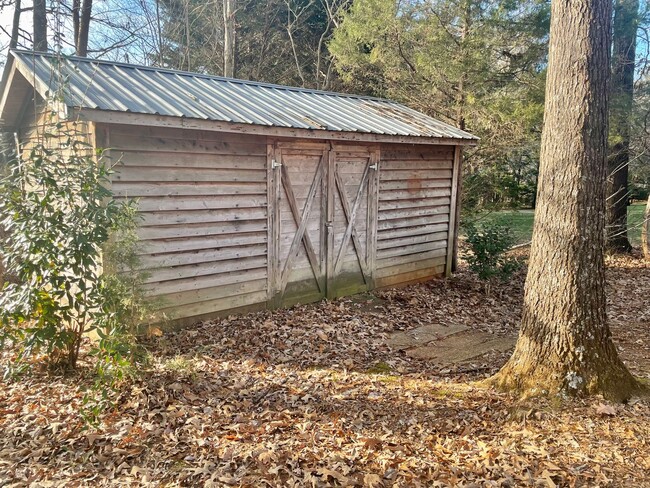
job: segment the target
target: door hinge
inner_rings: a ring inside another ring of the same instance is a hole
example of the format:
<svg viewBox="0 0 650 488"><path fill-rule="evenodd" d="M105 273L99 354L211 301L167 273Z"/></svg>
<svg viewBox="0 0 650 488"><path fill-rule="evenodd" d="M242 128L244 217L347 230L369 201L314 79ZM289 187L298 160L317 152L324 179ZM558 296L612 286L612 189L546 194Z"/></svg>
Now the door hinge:
<svg viewBox="0 0 650 488"><path fill-rule="evenodd" d="M378 164L376 163L369 165L369 168L374 170L378 170Z"/></svg>
<svg viewBox="0 0 650 488"><path fill-rule="evenodd" d="M276 169L282 166L282 163L278 163L275 159L272 159L271 166L272 169Z"/></svg>

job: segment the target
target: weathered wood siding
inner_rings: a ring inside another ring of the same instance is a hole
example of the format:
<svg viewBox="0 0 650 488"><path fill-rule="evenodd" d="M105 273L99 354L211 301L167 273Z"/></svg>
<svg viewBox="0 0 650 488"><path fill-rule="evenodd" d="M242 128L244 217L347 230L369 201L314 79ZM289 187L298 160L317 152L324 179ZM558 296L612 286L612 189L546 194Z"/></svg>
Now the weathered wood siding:
<svg viewBox="0 0 650 488"><path fill-rule="evenodd" d="M66 158L70 156L72 151L71 146L72 141L79 143L77 147L77 155L93 155L94 136L92 123L81 121L72 121L62 120L59 115L42 98L37 96L36 100L32 100L26 103L17 132L23 158L28 159L31 151L38 145L53 150L62 157Z"/></svg>
<svg viewBox="0 0 650 488"><path fill-rule="evenodd" d="M379 178L379 194L376 266L377 286L381 287L421 280L444 273L447 258L454 159L454 146L423 146L386 144L381 147L381 158Z"/></svg>
<svg viewBox="0 0 650 488"><path fill-rule="evenodd" d="M105 143L110 149L110 157L119 163L112 182L112 189L117 198L136 198L141 219L139 234L142 244L140 257L143 268L147 273L145 288L160 304L160 309L173 319L196 317L236 308L264 304L267 299L267 169L266 139L260 137L185 130L112 125L97 129L105 132Z"/></svg>
<svg viewBox="0 0 650 488"><path fill-rule="evenodd" d="M234 309L301 303L425 279L444 273L452 240L448 231L454 220L452 213L454 146L336 144L268 139L260 136L134 126L100 125L96 128L114 160L119 162L111 187L117 198L135 198L142 218L139 231L142 267L148 274L145 286L150 295L160 301L162 311L174 319L191 320Z"/></svg>
<svg viewBox="0 0 650 488"><path fill-rule="evenodd" d="M322 143L275 143L274 158L281 166L277 167L273 176L278 181L277 198L279 224L276 230L278 245L278 254L274 274L276 282L275 291L277 304L286 306L298 303L305 303L317 300L324 296L325 284L324 238L325 226L324 203L327 192L324 184L327 161L326 145Z"/></svg>
<svg viewBox="0 0 650 488"><path fill-rule="evenodd" d="M378 159L378 147L370 145L333 144L330 171L334 172L332 187L329 194L333 201L332 239L333 249L329 297L337 297L361 292L373 288L372 273L369 266L374 245L370 235L376 224L376 215L373 209L376 204L373 197L378 166L372 164Z"/></svg>

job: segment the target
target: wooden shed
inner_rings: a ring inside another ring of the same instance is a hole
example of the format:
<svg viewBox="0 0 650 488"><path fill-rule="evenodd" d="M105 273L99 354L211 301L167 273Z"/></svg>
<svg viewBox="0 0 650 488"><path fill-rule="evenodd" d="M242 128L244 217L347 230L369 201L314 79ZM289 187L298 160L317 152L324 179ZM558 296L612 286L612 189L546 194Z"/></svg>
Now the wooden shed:
<svg viewBox="0 0 650 488"><path fill-rule="evenodd" d="M119 163L111 187L116 198L136 198L142 218L139 231L142 266L148 270L147 290L171 317L183 321L197 320L221 313L296 304L424 280L451 272L457 233L458 193L462 146L476 144L476 137L389 100L289 87L89 59L20 51L11 51L1 84L0 114L3 130L16 132L23 145L36 136L43 113L54 109L62 122L75 124L94 148L109 148L110 157ZM62 92L55 103L46 101L53 92Z"/></svg>

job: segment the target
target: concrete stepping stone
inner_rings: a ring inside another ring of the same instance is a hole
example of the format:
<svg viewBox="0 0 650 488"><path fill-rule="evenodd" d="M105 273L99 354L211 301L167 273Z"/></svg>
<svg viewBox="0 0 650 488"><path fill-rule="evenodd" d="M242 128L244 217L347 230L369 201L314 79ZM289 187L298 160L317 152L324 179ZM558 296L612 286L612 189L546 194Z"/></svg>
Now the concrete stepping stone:
<svg viewBox="0 0 650 488"><path fill-rule="evenodd" d="M494 351L505 352L513 348L516 342L516 337L510 336L503 337L481 332L473 332L449 336L433 343L410 349L405 353L410 357L419 359L430 360L442 364L452 364L464 362Z"/></svg>
<svg viewBox="0 0 650 488"><path fill-rule="evenodd" d="M446 337L468 330L468 327L458 324L447 325L437 324L430 324L406 331L394 333L387 339L387 345L393 349L400 350L404 350L425 345L430 342L439 340Z"/></svg>

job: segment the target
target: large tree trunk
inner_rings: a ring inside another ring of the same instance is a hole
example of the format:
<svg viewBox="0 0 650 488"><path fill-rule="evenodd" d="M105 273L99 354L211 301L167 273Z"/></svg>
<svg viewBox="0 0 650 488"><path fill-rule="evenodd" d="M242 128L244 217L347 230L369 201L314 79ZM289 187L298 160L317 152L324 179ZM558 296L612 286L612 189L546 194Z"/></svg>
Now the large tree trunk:
<svg viewBox="0 0 650 488"><path fill-rule="evenodd" d="M636 46L636 38L639 4L639 0L615 0L614 16L613 51L610 117L612 146L610 150L607 216L607 248L614 252L630 252L631 248L627 233L628 175L628 169L630 157L630 121L633 103L634 77Z"/></svg>
<svg viewBox="0 0 650 488"><path fill-rule="evenodd" d="M619 400L627 398L640 387L619 358L606 321L604 278L604 241L608 90L611 31L611 0L554 0L552 4L550 45L545 108L545 123L542 135L538 197L528 274L526 282L521 330L513 356L491 382L499 387L516 391L523 395L574 395L602 393L607 398Z"/></svg>
<svg viewBox="0 0 650 488"><path fill-rule="evenodd" d="M650 261L650 195L645 207L645 212L643 215L643 226L641 229L641 245L643 248L643 255L646 259L646 260Z"/></svg>
<svg viewBox="0 0 650 488"><path fill-rule="evenodd" d="M21 4L21 0L15 0L11 36L9 48L13 49L17 47L20 34L20 20L22 11Z"/></svg>
<svg viewBox="0 0 650 488"><path fill-rule="evenodd" d="M235 61L236 49L235 45L236 39L235 8L235 0L223 0L224 37L224 41L223 45L224 49L224 62L223 75L226 77L235 77Z"/></svg>
<svg viewBox="0 0 650 488"><path fill-rule="evenodd" d="M46 0L34 0L33 5L33 48L37 51L47 51L48 47L47 36L47 19Z"/></svg>
<svg viewBox="0 0 650 488"><path fill-rule="evenodd" d="M73 24L73 34L75 45L76 46L79 34L80 22L80 18L81 0L72 0L72 5L71 9Z"/></svg>
<svg viewBox="0 0 650 488"><path fill-rule="evenodd" d="M92 0L83 0L83 4L81 4L81 0L73 0L73 9L72 7L76 55L86 57L88 50L89 30L92 10Z"/></svg>

